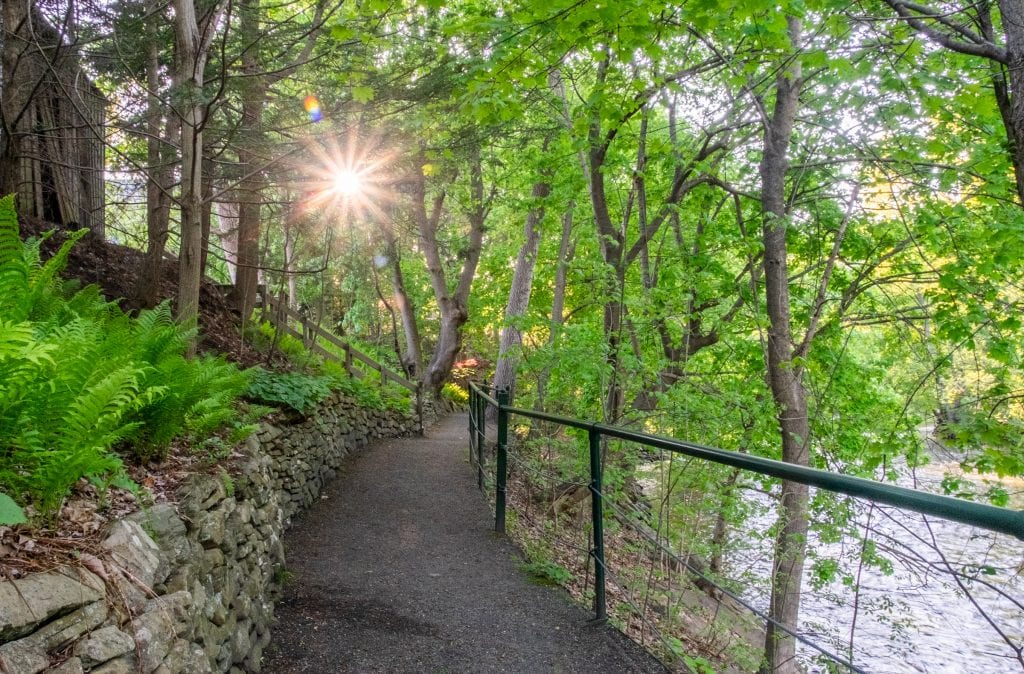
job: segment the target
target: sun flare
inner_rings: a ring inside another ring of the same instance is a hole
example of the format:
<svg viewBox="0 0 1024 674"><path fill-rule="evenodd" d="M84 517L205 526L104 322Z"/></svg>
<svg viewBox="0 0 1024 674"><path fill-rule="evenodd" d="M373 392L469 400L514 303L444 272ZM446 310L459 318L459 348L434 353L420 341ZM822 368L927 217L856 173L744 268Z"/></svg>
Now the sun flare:
<svg viewBox="0 0 1024 674"><path fill-rule="evenodd" d="M337 221L369 218L376 219L383 217L385 204L392 198L388 168L394 158L394 152L386 150L370 139L357 137L353 132L345 143L339 143L340 139L332 138L309 143L307 163L302 170L308 177L303 186L302 211L318 212Z"/></svg>
<svg viewBox="0 0 1024 674"><path fill-rule="evenodd" d="M358 172L346 169L341 169L336 174L334 178L334 190L340 195L344 197L351 197L361 193L363 186L363 182L362 178Z"/></svg>

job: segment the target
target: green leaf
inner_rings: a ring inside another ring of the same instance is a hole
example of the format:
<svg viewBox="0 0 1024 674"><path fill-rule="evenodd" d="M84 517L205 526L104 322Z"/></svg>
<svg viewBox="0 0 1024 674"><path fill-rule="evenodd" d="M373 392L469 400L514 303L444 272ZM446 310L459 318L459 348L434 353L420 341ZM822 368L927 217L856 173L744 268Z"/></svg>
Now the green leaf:
<svg viewBox="0 0 1024 674"><path fill-rule="evenodd" d="M0 492L0 525L9 525L26 523L27 521L23 511L7 494Z"/></svg>
<svg viewBox="0 0 1024 674"><path fill-rule="evenodd" d="M353 100L359 103L367 103L373 101L375 96L375 93L373 88L369 86L358 86L352 88L352 94Z"/></svg>

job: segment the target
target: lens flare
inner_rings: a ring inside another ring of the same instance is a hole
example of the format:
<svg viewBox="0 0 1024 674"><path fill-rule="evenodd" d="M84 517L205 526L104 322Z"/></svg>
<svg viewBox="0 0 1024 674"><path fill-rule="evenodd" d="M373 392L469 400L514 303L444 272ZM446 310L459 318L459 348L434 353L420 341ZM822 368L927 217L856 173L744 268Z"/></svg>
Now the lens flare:
<svg viewBox="0 0 1024 674"><path fill-rule="evenodd" d="M312 122L318 122L323 118L318 99L314 95L309 95L305 97L303 105L306 112L308 113L309 117Z"/></svg>
<svg viewBox="0 0 1024 674"><path fill-rule="evenodd" d="M387 218L388 205L394 201L392 166L398 155L397 151L388 147L381 137L360 134L357 128L350 128L345 139L332 135L309 138L307 152L296 169L307 176L301 188L300 209L306 213L316 213L336 222L379 221Z"/></svg>
<svg viewBox="0 0 1024 674"><path fill-rule="evenodd" d="M358 194L362 191L363 183L362 177L355 171L344 169L340 169L334 178L334 188L340 195L350 197Z"/></svg>

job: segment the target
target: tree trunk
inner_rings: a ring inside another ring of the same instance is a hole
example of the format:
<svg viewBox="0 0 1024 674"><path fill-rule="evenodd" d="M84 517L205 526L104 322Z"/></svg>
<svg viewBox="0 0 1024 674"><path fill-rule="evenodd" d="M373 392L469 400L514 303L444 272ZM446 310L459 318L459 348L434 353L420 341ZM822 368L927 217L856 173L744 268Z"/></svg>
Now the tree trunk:
<svg viewBox="0 0 1024 674"><path fill-rule="evenodd" d="M524 242L518 254L505 312L504 323L501 333L498 359L493 381L493 390L508 390L510 401L514 400L514 393L516 378L516 371L519 358L516 350L520 347L522 339L521 331L516 323L526 313L531 295L536 260L540 239L539 224L543 219L545 210L543 204L535 204L527 214L524 224ZM537 201L546 198L550 193L550 184L544 179L534 185L531 196Z"/></svg>
<svg viewBox="0 0 1024 674"><path fill-rule="evenodd" d="M0 77L0 123L0 195L18 193L21 188L22 158L22 145L24 137L31 128L31 121L27 112L34 85L26 75L28 43L25 37L30 20L31 2L11 2L2 3L2 25L3 37L0 41Z"/></svg>
<svg viewBox="0 0 1024 674"><path fill-rule="evenodd" d="M574 245L572 241L572 234L575 203L570 200L563 215L562 228L553 293L549 332L547 343L547 348L552 351L556 345L560 331L564 321L564 306L567 276L569 265L574 254ZM551 372L551 366L545 366L539 374L536 386L536 397L534 408L539 411L544 411L546 388Z"/></svg>
<svg viewBox="0 0 1024 674"><path fill-rule="evenodd" d="M263 184L262 172L258 170L259 157L257 153L262 135L262 116L266 97L267 83L259 76L258 49L254 46L242 52L242 70L246 79L242 95L242 112L240 130L242 136L238 151L240 170L242 174L236 192L239 198L238 219L237 266L235 286L235 297L243 322L248 320L248 314L255 304L260 262L259 257L260 218ZM242 0L239 8L241 36L244 44L255 45L259 37L260 11L258 2L254 0Z"/></svg>
<svg viewBox="0 0 1024 674"><path fill-rule="evenodd" d="M214 163L210 155L211 149L204 141L202 163L202 174L201 223L201 254L200 279L207 277L213 210L213 200Z"/></svg>
<svg viewBox="0 0 1024 674"><path fill-rule="evenodd" d="M788 215L785 194L785 180L788 167L788 155L802 85L799 59L795 58L776 78L776 100L770 118L765 120L763 157L760 166L766 302L769 327L767 343L768 379L777 411L782 441L782 457L784 461L800 465L809 465L809 427L803 369L793 361L795 352L790 323L790 299L788 283L786 230ZM808 486L783 479L780 512L781 525L774 554L769 617L794 632L798 627L802 577L806 551ZM779 629L775 623L769 623L766 631L764 672L795 673L799 671L795 654L795 639ZM788 26L794 54L800 52L800 26L796 18L788 16Z"/></svg>
<svg viewBox="0 0 1024 674"><path fill-rule="evenodd" d="M157 93L160 87L160 46L152 40L147 48L147 85L149 92L147 104L147 157L148 169L147 192L147 248L140 265L134 294L138 305L143 308L154 307L160 299L162 280L163 258L169 233L172 171L171 167L175 125L171 118L160 124L166 108ZM147 8L154 20L161 19L151 3Z"/></svg>
<svg viewBox="0 0 1024 674"><path fill-rule="evenodd" d="M202 95L205 67L210 47L224 2L216 3L203 18L203 31L197 23L195 0L173 0L176 40L176 85L181 94L182 102L178 114L181 120L181 183L180 198L181 220L181 242L179 254L179 284L176 315L181 324L197 326L202 257L202 140L205 108ZM190 355L195 354L194 340L188 350Z"/></svg>
<svg viewBox="0 0 1024 674"><path fill-rule="evenodd" d="M284 266L288 295L288 306L294 308L298 307L297 278L294 272L295 256L295 236L293 228L287 221L284 225L284 233L285 237L284 246Z"/></svg>
<svg viewBox="0 0 1024 674"><path fill-rule="evenodd" d="M427 216L425 180L421 171L417 171L418 179L414 187L414 209L431 284L441 315L441 320L437 344L423 379L425 389L437 396L450 374L456 357L461 347L462 327L468 319L467 305L469 293L481 252L484 223L488 207L485 203L482 164L479 145L475 144L470 149L470 189L471 205L467 215L470 225L469 239L462 255L463 263L455 293L449 292L437 238L437 229L444 197L443 193L435 200L431 215Z"/></svg>
<svg viewBox="0 0 1024 674"><path fill-rule="evenodd" d="M420 336L415 313L415 307L409 295L405 285L398 248L393 235L388 232L387 249L387 256L390 269L396 304L401 318L406 347L401 359L404 371L412 379L418 377L422 369L423 361Z"/></svg>
<svg viewBox="0 0 1024 674"><path fill-rule="evenodd" d="M225 258L225 262L229 278L234 284L237 272L237 238L238 204L237 200L215 201L217 217L217 237Z"/></svg>

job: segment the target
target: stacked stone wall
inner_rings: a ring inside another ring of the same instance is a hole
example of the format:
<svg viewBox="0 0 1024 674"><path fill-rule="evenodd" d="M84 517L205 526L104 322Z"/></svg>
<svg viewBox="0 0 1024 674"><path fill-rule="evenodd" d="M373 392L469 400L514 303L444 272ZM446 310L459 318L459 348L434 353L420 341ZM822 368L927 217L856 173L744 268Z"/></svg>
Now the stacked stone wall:
<svg viewBox="0 0 1024 674"><path fill-rule="evenodd" d="M244 443L233 463L213 473L193 475L178 492L177 503L160 503L112 524L98 550L82 552L80 563L0 583L0 671L9 674L121 674L236 673L260 671L263 651L271 639L274 603L286 572L283 533L292 517L316 501L347 455L376 438L407 435L417 432L419 423L409 413L366 409L339 393L327 399L309 417L266 423ZM424 425L453 410L443 403L425 406Z"/></svg>

